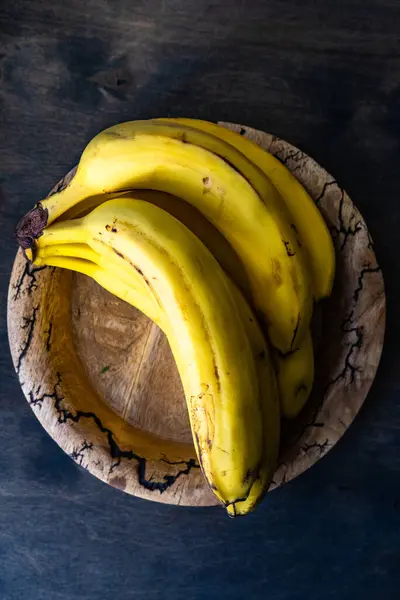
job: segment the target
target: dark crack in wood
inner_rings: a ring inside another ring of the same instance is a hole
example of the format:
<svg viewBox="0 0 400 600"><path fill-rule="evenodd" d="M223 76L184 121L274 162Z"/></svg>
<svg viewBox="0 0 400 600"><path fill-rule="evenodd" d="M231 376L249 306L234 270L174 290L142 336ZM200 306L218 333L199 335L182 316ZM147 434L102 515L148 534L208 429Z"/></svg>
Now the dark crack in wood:
<svg viewBox="0 0 400 600"><path fill-rule="evenodd" d="M29 282L27 286L27 293L30 297L33 292L38 286L36 275L38 272L42 271L47 268L46 266L34 267L27 259L23 271L20 276L16 284L12 285L15 292L13 298L14 302L20 298L24 282L25 282L26 278L29 278Z"/></svg>
<svg viewBox="0 0 400 600"><path fill-rule="evenodd" d="M87 442L87 440L84 440L83 444L79 447L79 446L75 447L73 451L69 455L71 458L81 466L86 455L89 452L93 449L93 443L91 442Z"/></svg>
<svg viewBox="0 0 400 600"><path fill-rule="evenodd" d="M282 149L282 151L279 151L276 156L280 162L286 166L287 166L288 162L291 161L295 162L299 162L307 158L307 157L301 150L295 149L291 150L287 155L283 157L282 154L283 154L285 149Z"/></svg>
<svg viewBox="0 0 400 600"><path fill-rule="evenodd" d="M333 185L337 185L337 181L334 179L330 181L325 183L322 189L322 190L318 196L314 201L316 205L319 205L320 203L323 199L326 193L328 188Z"/></svg>
<svg viewBox="0 0 400 600"><path fill-rule="evenodd" d="M50 321L49 324L48 328L45 332L46 336L46 351L49 352L50 352L51 348L51 340L53 325L52 321Z"/></svg>
<svg viewBox="0 0 400 600"><path fill-rule="evenodd" d="M331 236L336 239L343 235L343 239L340 247L340 251L343 251L350 236L354 236L363 229L363 223L360 218L353 226L352 221L355 221L355 213L353 212L349 220L349 224L346 226L344 222L343 209L344 205L345 193L343 189L341 189L341 197L339 202L338 219L338 227L334 225L330 225L329 229L333 235Z"/></svg>
<svg viewBox="0 0 400 600"><path fill-rule="evenodd" d="M17 374L19 375L22 363L27 354L31 344L33 337L34 329L37 319L37 315L39 308L39 304L33 308L32 313L29 317L23 317L23 323L20 327L24 330L27 330L26 338L20 350L20 351L15 369Z"/></svg>
<svg viewBox="0 0 400 600"><path fill-rule="evenodd" d="M305 444L302 446L302 450L306 453L310 451L312 449L318 449L320 455L321 457L329 447L329 441L327 438L323 443L319 443L315 442L311 444Z"/></svg>
<svg viewBox="0 0 400 600"><path fill-rule="evenodd" d="M57 383L55 384L51 393L45 393L40 395L41 386L39 385L35 390L31 390L28 395L28 403L33 406L37 406L41 408L45 400L51 400L51 399L55 400L59 397L63 399L60 395L59 387L61 382L61 376L57 373Z"/></svg>
<svg viewBox="0 0 400 600"><path fill-rule="evenodd" d="M358 279L358 284L357 288L353 291L353 302L355 305L358 301L360 294L364 288L364 277L368 274L380 272L380 267L378 265L372 268L370 264L366 264L360 272Z"/></svg>
<svg viewBox="0 0 400 600"><path fill-rule="evenodd" d="M349 321L347 317L341 326L343 332L350 334L355 333L355 341L350 343L345 358L343 367L336 377L328 382L325 388L325 394L329 387L340 380L345 378L349 375L351 384L354 384L356 373L360 373L362 369L361 366L353 364L353 356L356 351L356 354L362 346L364 335L364 330L363 326L346 327L345 323Z"/></svg>
<svg viewBox="0 0 400 600"><path fill-rule="evenodd" d="M150 491L157 491L161 494L173 485L181 476L189 474L193 468L199 468L194 458L187 461L178 462L186 467L181 469L173 475L165 474L161 481L154 481L153 477L146 478L147 459L143 457L131 450L122 450L117 443L115 439L114 434L110 429L104 426L101 420L94 412L79 410L75 412L62 406L64 397L61 391L61 374L57 372L57 379L52 392L37 396L35 391L32 390L29 394L29 402L33 405L42 405L45 400L50 399L54 400L54 407L58 415L57 420L59 424L65 424L69 422L78 423L83 419L91 420L101 432L105 434L109 448L110 455L113 461L114 461L110 469L110 473L114 471L121 463L121 459L134 460L138 463L138 480L140 485ZM164 462L173 465L173 461L169 461L165 457Z"/></svg>

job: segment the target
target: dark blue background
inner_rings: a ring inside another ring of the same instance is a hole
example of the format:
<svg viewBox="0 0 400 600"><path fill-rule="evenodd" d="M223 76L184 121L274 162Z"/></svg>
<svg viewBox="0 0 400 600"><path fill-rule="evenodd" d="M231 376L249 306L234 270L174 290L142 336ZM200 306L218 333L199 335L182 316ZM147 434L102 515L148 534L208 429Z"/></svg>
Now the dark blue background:
<svg viewBox="0 0 400 600"><path fill-rule="evenodd" d="M177 600L243 599L304 600L390 600L399 598L400 528L399 278L398 272L400 87L400 3L395 0L271 0L267 1L143 0L17 0L13 2L0 2L0 299L2 312L0 342L0 600L172 599ZM254 514L231 522L219 508L199 509L167 507L135 499L101 483L73 463L42 430L23 397L10 361L5 323L7 286L15 248L12 234L16 221L76 163L86 142L102 128L122 120L167 115L229 120L265 129L296 144L323 164L346 188L368 222L384 274L388 298L388 331L382 363L372 390L356 422L330 454L303 476L270 494Z"/></svg>

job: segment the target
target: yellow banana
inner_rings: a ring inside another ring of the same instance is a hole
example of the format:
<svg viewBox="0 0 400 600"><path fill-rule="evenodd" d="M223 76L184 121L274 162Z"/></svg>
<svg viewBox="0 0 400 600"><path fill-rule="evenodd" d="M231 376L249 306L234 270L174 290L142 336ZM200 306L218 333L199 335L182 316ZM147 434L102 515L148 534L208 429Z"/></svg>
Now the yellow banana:
<svg viewBox="0 0 400 600"><path fill-rule="evenodd" d="M309 330L298 349L283 356L274 350L273 356L276 372L280 396L280 403L282 416L289 419L297 416L304 406L309 397L313 385L314 375L314 364L313 347L311 333Z"/></svg>
<svg viewBox="0 0 400 600"><path fill-rule="evenodd" d="M312 308L312 288L316 299L330 294L334 271L333 245L320 214L302 187L273 156L240 136L211 123L180 119L125 123L106 130L94 138L82 155L77 174L67 188L42 202L23 219L17 234L23 247L33 246L36 264L50 264L86 273L108 290L138 308L161 327L168 337L184 386L196 450L206 478L231 516L246 514L260 501L270 482L276 464L279 441L279 405L277 387L268 348L249 306L198 239L161 208L178 218L202 240L223 267L255 303L275 348L273 352L283 415L288 418L296 416L306 402L313 383L313 352L309 324ZM132 198L132 188L148 188L134 193L146 202ZM319 241L324 257L316 253ZM81 215L87 216L73 222L69 220ZM312 271L312 283L307 268L308 263ZM315 231L306 232L312 222Z"/></svg>
<svg viewBox="0 0 400 600"><path fill-rule="evenodd" d="M44 231L38 242L39 248L51 240L52 244L67 243L91 243L93 239L105 243L126 260L141 276L167 318L163 324L181 376L186 395L196 451L209 484L224 504L228 506L247 498L259 471L262 457L262 428L260 388L256 372L256 366L244 326L238 314L234 298L226 282L226 276L208 250L185 226L162 210L146 202L118 199L104 203L83 219L55 224Z"/></svg>
<svg viewBox="0 0 400 600"><path fill-rule="evenodd" d="M307 402L312 388L314 375L314 363L312 339L309 330L297 350L283 355L277 351L273 351L272 355L276 373L280 399L281 413L286 418L295 418ZM53 255L81 257L90 260L107 269L132 286L136 286L135 292L140 295L140 302L137 301L136 307L152 319L157 320L153 317L155 304L142 278L132 277L131 270L127 269L126 261L119 257L105 244L91 241L95 250L84 244L75 244L49 245L38 249L37 257L41 260ZM256 322L253 326L254 317L249 307L233 284L228 280L236 299L243 322L252 329L247 333L251 339L253 347L261 344L264 340ZM263 351L253 351L256 357ZM261 376L265 381L269 377Z"/></svg>
<svg viewBox="0 0 400 600"><path fill-rule="evenodd" d="M215 123L195 119L179 118L177 119L161 119L162 122L171 122L194 127L220 138L240 151L266 174L279 192L290 214L291 221L298 233L301 241L305 247L312 272L314 294L316 301L331 294L335 271L335 254L331 236L320 212L306 190L283 164L270 153L264 150L257 144L237 133Z"/></svg>
<svg viewBox="0 0 400 600"><path fill-rule="evenodd" d="M248 337L255 362L261 394L263 422L263 455L258 477L254 482L246 499L227 506L227 512L231 517L247 514L261 501L270 484L276 466L279 448L280 424L279 396L268 347L255 317L242 295L233 283L227 277L227 282L233 294L240 316ZM129 302L153 320L152 304L148 302L149 296L146 290L135 290L135 296L130 296L124 291L126 284L120 277L120 266L110 263L107 275L103 274L99 278L99 269L95 269L90 261L94 261L98 267L102 260L100 255L87 245L83 244L63 244L39 248L35 258L35 264L42 265L49 265L78 271L91 277L104 287L115 295ZM76 260L77 256L85 257L85 260ZM121 257L116 261L125 262ZM163 328L161 320L158 325ZM130 270L126 269L125 277Z"/></svg>
<svg viewBox="0 0 400 600"><path fill-rule="evenodd" d="M75 205L60 217L59 222L85 216L98 206L106 201L117 197L141 199L150 202L168 212L189 228L208 248L226 272L245 294L247 298L251 298L251 292L247 275L243 266L236 253L221 233L195 208L188 203L170 194L154 190L144 190L128 191L124 193L102 194L89 197Z"/></svg>
<svg viewBox="0 0 400 600"><path fill-rule="evenodd" d="M126 270L126 262L117 255L110 246L102 242L97 242L93 240L92 247L84 243L69 243L44 246L39 248L35 253L35 263L42 259L46 259L50 256L58 257L79 258L95 263L100 268L109 272L109 276L114 276L120 280L134 288L135 294L140 295L141 303L137 307L151 319L158 322L160 313L160 308L154 297L149 291L148 287L139 273L131 268ZM109 292L113 290L107 288Z"/></svg>
<svg viewBox="0 0 400 600"><path fill-rule="evenodd" d="M258 379L260 383L262 407L263 429L263 455L258 477L255 481L246 499L227 506L228 515L232 517L244 515L253 510L262 499L268 489L277 465L280 439L280 407L277 383L270 356L269 349L261 330L248 304L235 286L231 283L236 303L247 333L256 360Z"/></svg>
<svg viewBox="0 0 400 600"><path fill-rule="evenodd" d="M20 242L27 246L40 232L40 226L43 221L51 222L83 199L96 194L129 188L151 188L172 193L198 208L223 234L235 250L246 270L259 314L267 326L271 342L283 353L297 347L309 325L312 309L312 297L309 278L300 249L285 216L283 203L278 201L276 190L267 177L240 152L220 139L191 128L176 127L155 122L135 122L118 125L102 132L91 141L82 155L76 175L66 189L46 199L22 221L18 231ZM217 154L228 157L230 163L247 176L251 184ZM194 145L195 141L214 150L215 154L201 147Z"/></svg>

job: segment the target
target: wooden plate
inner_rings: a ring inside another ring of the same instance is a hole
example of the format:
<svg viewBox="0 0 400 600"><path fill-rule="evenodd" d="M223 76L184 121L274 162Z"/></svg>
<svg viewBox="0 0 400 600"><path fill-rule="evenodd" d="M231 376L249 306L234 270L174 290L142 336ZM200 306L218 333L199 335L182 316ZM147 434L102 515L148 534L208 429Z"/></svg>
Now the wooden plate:
<svg viewBox="0 0 400 600"><path fill-rule="evenodd" d="M213 505L217 502L202 476L193 449L185 401L177 370L165 338L155 325L135 309L106 292L85 276L53 268L36 268L27 263L22 253L18 251L11 277L8 302L8 324L10 345L15 368L25 395L33 411L45 429L68 455L98 478L133 495L165 503L198 506ZM363 218L339 184L311 158L286 142L268 134L242 126L222 123L227 127L237 131L255 141L282 161L309 191L329 226L335 244L337 260L337 275L333 295L317 308L320 314L316 356L316 380L312 396L304 411L296 420L284 426L281 454L272 489L297 476L317 461L338 441L355 417L369 390L377 369L383 344L385 324L385 298L382 274L375 257L372 241ZM73 176L72 171L52 191L63 188ZM168 439L166 452L159 444Z"/></svg>

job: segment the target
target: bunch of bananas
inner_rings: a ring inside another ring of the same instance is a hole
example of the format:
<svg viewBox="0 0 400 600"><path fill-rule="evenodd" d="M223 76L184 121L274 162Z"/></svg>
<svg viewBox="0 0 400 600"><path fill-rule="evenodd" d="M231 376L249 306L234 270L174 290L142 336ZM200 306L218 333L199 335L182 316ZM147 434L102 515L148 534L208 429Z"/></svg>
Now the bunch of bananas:
<svg viewBox="0 0 400 600"><path fill-rule="evenodd" d="M168 339L183 383L197 457L209 485L231 516L246 514L259 502L268 488L279 456L280 416L294 418L305 404L313 383L313 347L309 328L314 301L330 295L335 269L333 243L320 213L303 187L277 159L250 141L214 123L188 119L159 119L118 124L98 134L84 150L76 174L67 187L42 201L22 219L16 231L20 243L33 263L70 269L88 275L113 294L137 307L161 328Z"/></svg>

